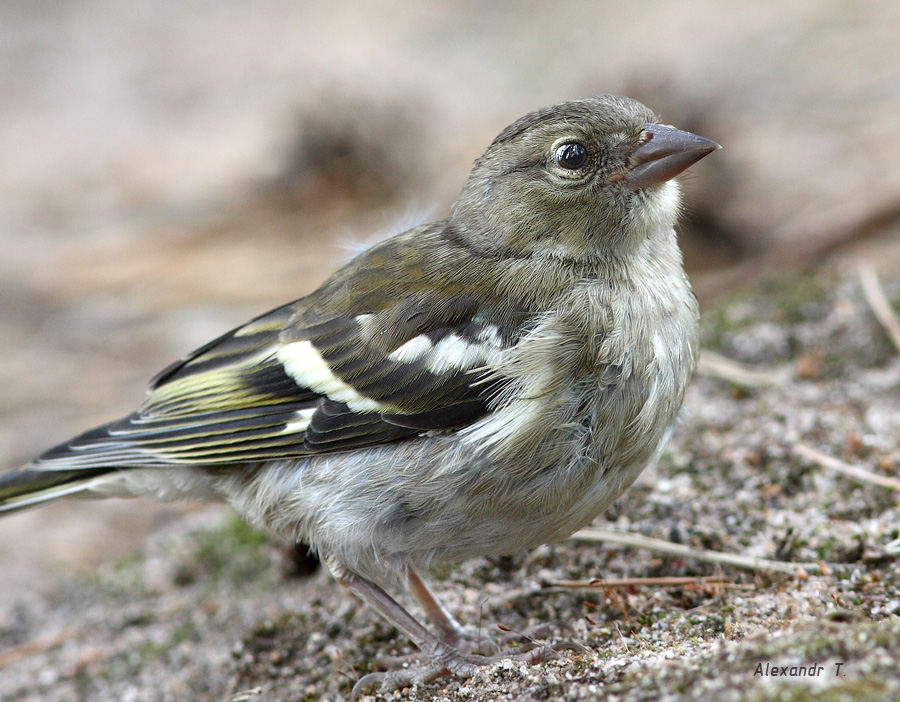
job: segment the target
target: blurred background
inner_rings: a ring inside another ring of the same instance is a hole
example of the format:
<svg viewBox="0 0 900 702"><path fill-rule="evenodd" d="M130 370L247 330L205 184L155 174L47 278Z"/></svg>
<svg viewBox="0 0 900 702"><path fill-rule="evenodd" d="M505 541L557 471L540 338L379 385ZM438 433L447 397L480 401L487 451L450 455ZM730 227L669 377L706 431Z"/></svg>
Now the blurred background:
<svg viewBox="0 0 900 702"><path fill-rule="evenodd" d="M10 469L75 432L130 412L140 402L146 381L165 364L251 316L310 291L360 242L447 212L474 160L503 127L532 108L587 94L618 91L644 101L667 122L719 141L725 148L687 173L688 210L682 238L692 278L704 305L758 275L789 275L835 257L869 257L888 273L900 271L900 4L892 0L718 3L711 0L578 2L421 0L320 3L280 0L198 2L85 0L47 3L7 0L0 4L0 427L0 469ZM60 575L133 550L146 532L186 508L139 501L64 504L8 518L0 523L1 603L39 593Z"/></svg>

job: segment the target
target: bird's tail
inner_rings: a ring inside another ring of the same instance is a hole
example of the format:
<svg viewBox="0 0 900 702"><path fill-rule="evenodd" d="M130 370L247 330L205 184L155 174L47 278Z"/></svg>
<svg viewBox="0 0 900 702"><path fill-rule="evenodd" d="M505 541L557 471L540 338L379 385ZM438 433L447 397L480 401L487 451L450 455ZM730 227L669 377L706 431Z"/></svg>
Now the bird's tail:
<svg viewBox="0 0 900 702"><path fill-rule="evenodd" d="M142 445L143 434L138 434L138 440L122 434L135 423L135 415L87 431L47 451L19 470L0 475L0 515L43 504L59 498L73 496L94 497L131 497L150 494L162 500L183 499L219 499L214 487L215 472L194 468L194 461ZM151 438L158 438L158 432Z"/></svg>
<svg viewBox="0 0 900 702"><path fill-rule="evenodd" d="M55 499L89 491L99 478L115 470L110 468L59 470L36 468L30 465L19 470L0 475L0 514L12 513L29 507L36 506Z"/></svg>
<svg viewBox="0 0 900 702"><path fill-rule="evenodd" d="M18 470L0 475L0 515L43 504L59 498L73 496L97 497L129 494L110 492L109 483L133 468L139 468L150 463L136 447L115 437L112 432L119 424L114 422L87 431L50 449Z"/></svg>

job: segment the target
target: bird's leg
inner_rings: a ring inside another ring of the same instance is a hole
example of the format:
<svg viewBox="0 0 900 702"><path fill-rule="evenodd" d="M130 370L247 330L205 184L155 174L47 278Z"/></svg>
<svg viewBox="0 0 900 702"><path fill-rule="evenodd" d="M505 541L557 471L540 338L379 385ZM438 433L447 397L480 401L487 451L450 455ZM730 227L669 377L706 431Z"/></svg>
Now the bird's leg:
<svg viewBox="0 0 900 702"><path fill-rule="evenodd" d="M378 585L360 576L345 570L337 574L338 581L358 595L369 604L382 616L399 629L423 652L438 661L448 663L447 668L451 670L458 666L453 665L461 654L453 644L440 638L427 629L411 614Z"/></svg>
<svg viewBox="0 0 900 702"><path fill-rule="evenodd" d="M467 632L462 626L443 605L433 592L413 568L409 567L407 573L408 588L411 594L437 629L439 636L459 649L463 643L469 652L475 652L487 655L499 653L499 647L488 637L474 636Z"/></svg>
<svg viewBox="0 0 900 702"><path fill-rule="evenodd" d="M353 687L351 699L356 700L363 690L375 684L388 689L399 689L415 681L430 682L450 672L468 676L472 675L477 668L490 661L481 657L464 655L456 647L436 636L426 628L379 586L364 578L342 568L334 575L339 582L350 589L370 605L382 616L398 628L421 650L432 659L432 663L418 670L402 670L383 673L372 673L362 676Z"/></svg>
<svg viewBox="0 0 900 702"><path fill-rule="evenodd" d="M461 625L443 605L414 569L410 566L407 571L407 580L410 593L422 608L427 616L436 627L441 637L446 641L454 643L465 636L465 631Z"/></svg>
<svg viewBox="0 0 900 702"><path fill-rule="evenodd" d="M358 595L381 615L406 635L433 662L421 668L381 673L370 673L360 678L354 686L351 699L356 699L364 688L377 684L389 689L397 689L415 682L430 682L449 673L467 677L473 675L479 667L507 658L529 663L537 663L546 659L550 649L538 648L511 655L489 657L463 653L452 643L437 636L426 628L384 590L374 583L341 567L330 567L338 581ZM447 619L444 624L452 630L461 629L438 602L417 576L412 576L418 583L415 588L417 598L423 592L427 593L426 600L430 600L430 604L425 605L426 610L435 610L439 618Z"/></svg>

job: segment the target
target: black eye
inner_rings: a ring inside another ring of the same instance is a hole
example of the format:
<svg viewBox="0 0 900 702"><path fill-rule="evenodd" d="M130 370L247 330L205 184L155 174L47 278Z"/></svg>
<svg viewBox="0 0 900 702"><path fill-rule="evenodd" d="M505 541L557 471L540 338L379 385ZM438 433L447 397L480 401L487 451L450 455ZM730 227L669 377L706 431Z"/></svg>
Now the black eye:
<svg viewBox="0 0 900 702"><path fill-rule="evenodd" d="M556 150L555 155L555 159L558 165L567 170L577 170L582 167L587 163L589 157L587 148L578 142L571 142L560 145Z"/></svg>

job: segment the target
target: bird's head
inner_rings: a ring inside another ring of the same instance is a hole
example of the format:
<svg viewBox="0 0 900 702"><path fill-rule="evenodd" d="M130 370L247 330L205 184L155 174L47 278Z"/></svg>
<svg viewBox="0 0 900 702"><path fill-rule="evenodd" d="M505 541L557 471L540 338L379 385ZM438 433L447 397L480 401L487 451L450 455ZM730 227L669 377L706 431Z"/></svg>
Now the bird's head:
<svg viewBox="0 0 900 702"><path fill-rule="evenodd" d="M628 97L603 95L553 105L526 115L502 131L476 163L453 211L452 222L474 246L487 253L517 256L547 255L574 260L609 257L616 249L659 230L669 231L674 223L680 207L679 189L672 178L720 146L705 138L661 124L649 109Z"/></svg>

